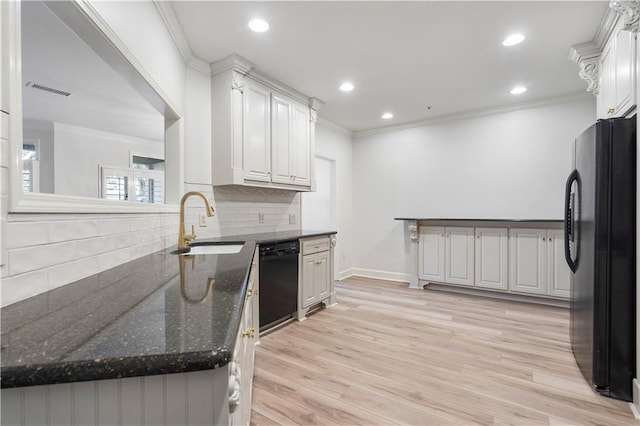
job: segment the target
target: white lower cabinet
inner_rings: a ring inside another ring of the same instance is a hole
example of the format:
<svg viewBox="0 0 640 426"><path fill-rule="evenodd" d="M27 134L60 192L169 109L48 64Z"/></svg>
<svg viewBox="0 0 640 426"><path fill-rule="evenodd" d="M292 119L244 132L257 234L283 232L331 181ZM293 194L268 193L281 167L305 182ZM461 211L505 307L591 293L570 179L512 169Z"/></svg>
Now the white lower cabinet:
<svg viewBox="0 0 640 426"><path fill-rule="evenodd" d="M475 286L483 288L506 290L508 289L507 271L508 255L508 232L507 228L475 228L476 239L475 244Z"/></svg>
<svg viewBox="0 0 640 426"><path fill-rule="evenodd" d="M321 302L327 305L333 304L335 296L333 288L332 257L332 246L330 236L325 236L317 238L303 239L299 243L301 243L299 296L298 305L298 320L304 319L309 308Z"/></svg>
<svg viewBox="0 0 640 426"><path fill-rule="evenodd" d="M512 228L510 232L510 268L509 287L510 291L554 296L566 298L570 297L570 271L564 259L564 250L563 229L538 229Z"/></svg>
<svg viewBox="0 0 640 426"><path fill-rule="evenodd" d="M474 286L474 228L466 227L445 227L445 282L454 284L470 286Z"/></svg>
<svg viewBox="0 0 640 426"><path fill-rule="evenodd" d="M544 294L546 290L545 285L545 271L546 255L545 251L546 229L511 229L509 238L510 256L510 263L509 290L527 293Z"/></svg>
<svg viewBox="0 0 640 426"><path fill-rule="evenodd" d="M570 298L570 271L564 259L563 229L491 227L420 226L418 242L418 279L423 281L473 287L480 289L563 298Z"/></svg>
<svg viewBox="0 0 640 426"><path fill-rule="evenodd" d="M431 226L419 227L419 279L428 281L445 282L445 227Z"/></svg>
<svg viewBox="0 0 640 426"><path fill-rule="evenodd" d="M564 234L562 229L549 229L547 232L547 279L548 286L547 290L549 295L566 298L570 298L570 276L571 272L566 262L564 255Z"/></svg>
<svg viewBox="0 0 640 426"><path fill-rule="evenodd" d="M423 280L449 283L453 284L474 286L474 261L473 257L474 247L474 227L454 227L426 226L420 227L419 248L419 278Z"/></svg>
<svg viewBox="0 0 640 426"><path fill-rule="evenodd" d="M236 345L229 369L229 399L230 425L246 425L250 424L252 394L252 388L255 354L255 346L259 336L259 328L258 269L258 254L256 250L249 278L245 304L239 330L236 339Z"/></svg>

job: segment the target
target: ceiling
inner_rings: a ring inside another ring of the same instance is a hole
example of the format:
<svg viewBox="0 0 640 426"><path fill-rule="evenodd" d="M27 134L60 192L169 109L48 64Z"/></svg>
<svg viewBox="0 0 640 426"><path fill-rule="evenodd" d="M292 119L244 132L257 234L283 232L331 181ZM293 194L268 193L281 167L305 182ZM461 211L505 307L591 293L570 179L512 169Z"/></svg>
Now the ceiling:
<svg viewBox="0 0 640 426"><path fill-rule="evenodd" d="M607 1L473 2L446 1L410 2L294 2L259 2L175 1L170 4L193 54L208 63L235 53L254 63L259 70L311 97L317 97L326 103L318 115L354 132L457 114L586 93L586 85L578 76L578 67L568 59L569 46L593 40L608 7ZM264 33L251 33L246 23L255 16L269 21L270 29ZM521 32L527 37L523 43L509 48L502 46L502 40L512 32ZM339 91L339 85L348 79L355 85L355 90L347 93ZM508 93L514 85L525 85L529 90L518 96ZM393 119L383 120L380 116L386 111L394 113Z"/></svg>
<svg viewBox="0 0 640 426"><path fill-rule="evenodd" d="M48 122L60 122L164 143L164 116L154 109L112 66L106 62L47 7L39 2L27 1L21 3L22 37L22 99L24 119ZM26 86L27 82L70 93L68 97Z"/></svg>

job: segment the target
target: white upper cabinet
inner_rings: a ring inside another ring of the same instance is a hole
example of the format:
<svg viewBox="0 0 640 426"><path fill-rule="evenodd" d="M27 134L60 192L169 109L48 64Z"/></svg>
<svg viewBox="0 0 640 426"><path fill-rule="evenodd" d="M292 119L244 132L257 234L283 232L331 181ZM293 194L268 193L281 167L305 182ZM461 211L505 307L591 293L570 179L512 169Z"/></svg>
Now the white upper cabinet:
<svg viewBox="0 0 640 426"><path fill-rule="evenodd" d="M272 98L272 181L278 183L309 186L311 181L310 176L310 116L308 107L282 95L274 94Z"/></svg>
<svg viewBox="0 0 640 426"><path fill-rule="evenodd" d="M577 63L580 69L579 76L588 83L587 91L597 95L597 118L628 117L634 113L637 102L637 83L638 69L637 35L640 25L640 9L637 1L611 1L608 9L594 40L572 45L569 53L570 59Z"/></svg>
<svg viewBox="0 0 640 426"><path fill-rule="evenodd" d="M211 64L212 76L212 177L214 186L229 185L242 185L306 191L314 190L313 166L316 110L323 104L316 99L307 97L273 80L254 70L252 64L235 55Z"/></svg>
<svg viewBox="0 0 640 426"><path fill-rule="evenodd" d="M269 89L253 81L246 79L245 84L243 100L244 121L243 126L243 159L245 179L257 181L269 182L271 178L271 132L270 99L271 95Z"/></svg>
<svg viewBox="0 0 640 426"><path fill-rule="evenodd" d="M600 57L600 67L599 90L597 101L598 118L622 117L626 116L636 104L636 78L637 74L636 51L636 34L622 29L621 23L616 28L604 48Z"/></svg>
<svg viewBox="0 0 640 426"><path fill-rule="evenodd" d="M310 117L310 109L299 103L293 103L292 108L292 130L293 134L292 139L293 147L291 157L291 169L293 176L293 183L298 185L309 186L311 183L311 143L310 126L311 122Z"/></svg>

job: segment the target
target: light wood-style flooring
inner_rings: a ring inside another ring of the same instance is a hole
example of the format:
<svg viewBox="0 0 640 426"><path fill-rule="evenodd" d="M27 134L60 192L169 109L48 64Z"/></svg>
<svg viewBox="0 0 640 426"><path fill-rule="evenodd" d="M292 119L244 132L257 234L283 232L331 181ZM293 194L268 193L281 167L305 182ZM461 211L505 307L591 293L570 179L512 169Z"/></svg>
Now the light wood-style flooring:
<svg viewBox="0 0 640 426"><path fill-rule="evenodd" d="M577 368L569 344L569 313L566 309L428 290L409 290L406 284L359 278L351 278L336 284L338 305L317 312L304 321L292 323L261 338L256 355L251 425L474 425L637 425L627 403L601 396L591 390Z"/></svg>

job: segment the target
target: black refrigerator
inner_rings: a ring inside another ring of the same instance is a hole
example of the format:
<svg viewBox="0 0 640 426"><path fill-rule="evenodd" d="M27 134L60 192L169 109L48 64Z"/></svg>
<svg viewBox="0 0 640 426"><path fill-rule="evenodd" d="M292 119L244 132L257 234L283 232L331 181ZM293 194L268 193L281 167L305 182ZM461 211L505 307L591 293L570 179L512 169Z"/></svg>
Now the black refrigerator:
<svg viewBox="0 0 640 426"><path fill-rule="evenodd" d="M574 169L567 180L565 190L565 257L571 270L570 328L572 349L579 368L585 378L598 393L615 398L632 401L632 381L635 376L636 318L636 265L636 117L599 120L576 139L574 145Z"/></svg>

